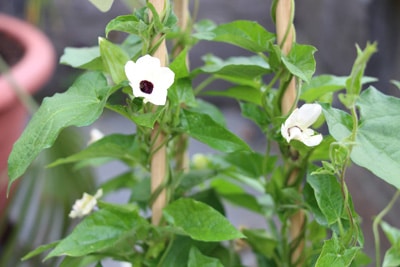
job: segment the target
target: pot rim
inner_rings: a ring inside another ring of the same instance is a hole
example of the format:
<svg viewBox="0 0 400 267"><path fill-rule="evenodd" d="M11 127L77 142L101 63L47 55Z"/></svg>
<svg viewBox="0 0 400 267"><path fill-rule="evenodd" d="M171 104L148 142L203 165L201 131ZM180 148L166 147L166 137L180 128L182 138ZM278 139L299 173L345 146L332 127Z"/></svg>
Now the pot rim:
<svg viewBox="0 0 400 267"><path fill-rule="evenodd" d="M53 73L56 62L56 55L54 47L46 35L34 26L24 21L8 15L0 13L0 30L10 35L17 40L19 40L24 48L24 55L16 64L11 67L10 73L12 78L18 85L22 89L30 94L34 94L39 89L49 80ZM12 83L4 75L0 75L0 88L1 92L0 103L0 111L15 103L17 99Z"/></svg>

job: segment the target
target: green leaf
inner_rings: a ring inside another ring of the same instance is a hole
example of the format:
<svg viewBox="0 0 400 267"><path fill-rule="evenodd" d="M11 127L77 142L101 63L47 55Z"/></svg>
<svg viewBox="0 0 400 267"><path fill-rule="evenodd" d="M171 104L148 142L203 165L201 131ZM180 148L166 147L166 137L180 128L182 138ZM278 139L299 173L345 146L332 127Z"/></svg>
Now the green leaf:
<svg viewBox="0 0 400 267"><path fill-rule="evenodd" d="M177 236L173 239L172 243L173 242L168 251L163 261L163 265L161 266L170 267L187 267L188 265L188 257L190 249L194 242L193 240L188 237L184 236Z"/></svg>
<svg viewBox="0 0 400 267"><path fill-rule="evenodd" d="M360 124L356 138L356 144L353 148L351 155L351 159L360 166L366 168L385 181L400 189L400 180L398 176L400 172L400 145L398 131L400 128L400 99L390 96L385 95L372 87L363 92L356 103L360 111Z"/></svg>
<svg viewBox="0 0 400 267"><path fill-rule="evenodd" d="M274 254L274 252L278 245L278 241L273 238L263 229L243 229L243 234L247 237L247 241L253 249L268 258L272 258Z"/></svg>
<svg viewBox="0 0 400 267"><path fill-rule="evenodd" d="M391 244L391 245L396 246L396 245L400 247L400 229L394 227L383 221L383 222L380 223L381 226L383 231Z"/></svg>
<svg viewBox="0 0 400 267"><path fill-rule="evenodd" d="M400 89L400 81L393 80L389 81L394 85L399 89Z"/></svg>
<svg viewBox="0 0 400 267"><path fill-rule="evenodd" d="M156 111L147 113L132 115L134 116L130 116L130 119L136 123L136 124L144 127L153 128L155 123L165 109L165 106L159 106Z"/></svg>
<svg viewBox="0 0 400 267"><path fill-rule="evenodd" d="M334 108L327 104L321 104L323 111L329 130L329 132L332 136L334 138L338 141L341 141L347 137L350 136L352 128L353 128L353 124L351 116L347 113L339 109Z"/></svg>
<svg viewBox="0 0 400 267"><path fill-rule="evenodd" d="M311 78L315 71L316 63L314 57L314 53L316 52L316 48L312 46L308 45L302 45L295 43L289 53L287 57L282 54L282 61L283 63L289 71L291 73L295 76L308 83L310 82Z"/></svg>
<svg viewBox="0 0 400 267"><path fill-rule="evenodd" d="M264 130L268 125L270 121L270 119L265 111L260 106L253 103L245 103L241 102L240 105L241 111L243 116L251 120L259 126L261 130Z"/></svg>
<svg viewBox="0 0 400 267"><path fill-rule="evenodd" d="M224 115L218 107L217 107L213 104L205 101L201 99L198 98L196 99L197 105L193 107L192 106L190 110L194 112L205 114L209 115L215 122L225 127L226 123Z"/></svg>
<svg viewBox="0 0 400 267"><path fill-rule="evenodd" d="M383 267L398 267L400 264L400 246L395 246L388 249L385 254L383 263L382 264Z"/></svg>
<svg viewBox="0 0 400 267"><path fill-rule="evenodd" d="M90 47L76 48L69 47L65 48L64 53L60 59L60 63L63 64L68 65L75 68L80 68L90 70L103 70L103 64L100 55L100 51L98 46L94 47Z"/></svg>
<svg viewBox="0 0 400 267"><path fill-rule="evenodd" d="M312 102L317 100L321 97L328 93L335 92L345 88L345 84L347 77L330 75L321 75L312 78L310 82L303 85L301 89L301 94L299 98L307 102Z"/></svg>
<svg viewBox="0 0 400 267"><path fill-rule="evenodd" d="M102 251L119 251L120 255L131 251L138 233L150 225L144 218L138 215L136 211L125 209L110 208L108 209L101 209L93 213L87 217L73 230L71 234L61 241L48 255L46 259L57 256L61 256L65 255L74 257L78 257Z"/></svg>
<svg viewBox="0 0 400 267"><path fill-rule="evenodd" d="M226 90L206 91L203 95L219 96L223 96L232 98L240 101L241 100L253 103L257 105L261 105L261 102L262 94L260 90L256 88L248 86L236 86L230 88Z"/></svg>
<svg viewBox="0 0 400 267"><path fill-rule="evenodd" d="M272 156L269 157L268 162L263 155L257 152L249 151L241 151L227 154L221 156L222 160L227 163L227 168L234 168L235 173L240 173L249 177L255 178L255 179L266 174L267 172L271 170L276 162L276 158Z"/></svg>
<svg viewBox="0 0 400 267"><path fill-rule="evenodd" d="M225 209L224 207L221 199L217 192L212 188L210 188L198 192L190 196L192 199L200 202L209 206L221 214L224 215L226 214Z"/></svg>
<svg viewBox="0 0 400 267"><path fill-rule="evenodd" d="M188 267L197 267L201 266L204 267L224 267L218 259L206 256L201 253L196 247L192 247L190 250L189 255Z"/></svg>
<svg viewBox="0 0 400 267"><path fill-rule="evenodd" d="M50 98L45 98L40 108L34 115L17 142L15 143L8 162L9 166L8 171L10 184L24 173L27 168L40 152L45 149L51 147L62 129L71 126L86 126L92 123L101 115L111 88L107 84L106 78L101 73L91 72L80 76L70 88L65 93L57 94Z"/></svg>
<svg viewBox="0 0 400 267"><path fill-rule="evenodd" d="M226 218L217 211L207 205L192 199L182 198L168 205L163 211L164 216L167 221L178 230L179 233L190 236L192 239L202 241L215 242L235 239L244 237Z"/></svg>
<svg viewBox="0 0 400 267"><path fill-rule="evenodd" d="M359 247L353 247L349 249L344 248L340 246L338 238L334 236L332 239L325 241L323 246L322 251L315 265L317 267L327 267L325 266L334 267L345 267L350 266L355 257L360 249Z"/></svg>
<svg viewBox="0 0 400 267"><path fill-rule="evenodd" d="M114 1L115 0L89 0L92 4L102 12L106 12L110 10Z"/></svg>
<svg viewBox="0 0 400 267"><path fill-rule="evenodd" d="M231 152L243 150L251 150L247 143L232 133L227 129L213 120L209 115L195 112L187 110L182 110L181 126L182 130L195 139L208 145L212 148L225 152Z"/></svg>
<svg viewBox="0 0 400 267"><path fill-rule="evenodd" d="M187 106L196 106L197 103L194 94L191 81L189 78L181 78L177 80L176 80L172 86L168 90L168 98L174 102L178 104L184 104Z"/></svg>
<svg viewBox="0 0 400 267"><path fill-rule="evenodd" d="M346 81L346 85L347 93L351 95L359 95L362 85L362 79L367 63L370 58L377 50L377 44L376 42L372 44L368 43L367 43L366 47L363 51L357 46L356 45L357 51L357 57L353 65L351 73L349 77Z"/></svg>
<svg viewBox="0 0 400 267"><path fill-rule="evenodd" d="M273 42L275 38L274 34L269 32L256 22L244 20L237 20L235 21L220 25L213 29L212 32L214 35L212 39L214 41L223 42L238 46L248 50L256 53L260 52L264 52L268 51L269 44Z"/></svg>
<svg viewBox="0 0 400 267"><path fill-rule="evenodd" d="M136 177L132 171L128 169L128 171L118 175L115 177L108 179L103 183L100 183L98 187L103 189L103 194L106 195L115 191L117 191L124 188L131 188L135 186L138 182Z"/></svg>
<svg viewBox="0 0 400 267"><path fill-rule="evenodd" d="M118 159L123 161L130 165L139 162L144 162L143 151L140 145L136 140L136 135L111 134L97 141L90 145L85 149L75 154L68 157L59 159L49 165L49 167L53 167L62 164L71 163L84 160L96 158L107 158Z"/></svg>
<svg viewBox="0 0 400 267"><path fill-rule="evenodd" d="M109 73L111 77L115 84L119 84L123 81L127 80L125 73L124 66L130 59L126 52L123 49L104 38L99 37L99 44L101 56L104 65L105 71Z"/></svg>
<svg viewBox="0 0 400 267"><path fill-rule="evenodd" d="M331 93L336 92L345 88L346 84L347 77L343 76L325 75L321 75L312 78L310 82L302 85L300 99L308 102L312 102L317 100L321 98L325 95ZM362 84L369 83L376 81L378 79L371 77L362 77L361 82Z"/></svg>
<svg viewBox="0 0 400 267"><path fill-rule="evenodd" d="M319 204L317 203L314 191L309 183L307 183L304 187L303 192L304 198L306 202L308 207L312 213L313 217L318 225L319 225L325 229L329 227L327 220L325 216L319 207Z"/></svg>
<svg viewBox="0 0 400 267"><path fill-rule="evenodd" d="M175 79L177 79L189 76L189 72L187 64L188 64L188 49L186 48L181 51L177 57L173 60L169 66L169 67L175 74Z"/></svg>
<svg viewBox="0 0 400 267"><path fill-rule="evenodd" d="M208 19L202 19L204 20L200 20L193 24L193 28L195 31L196 32L192 34L193 37L200 40L212 40L215 36L215 34L211 31L217 27L217 26L214 22Z"/></svg>
<svg viewBox="0 0 400 267"><path fill-rule="evenodd" d="M262 206L258 202L256 198L250 193L248 193L240 186L231 182L221 179L216 179L211 182L211 186L217 191L219 195L233 204L238 206L243 207L251 211L263 214Z"/></svg>
<svg viewBox="0 0 400 267"><path fill-rule="evenodd" d="M27 260L44 252L57 246L60 241L57 241L44 245L38 247L24 256L21 260L23 261Z"/></svg>
<svg viewBox="0 0 400 267"><path fill-rule="evenodd" d="M200 72L214 74L219 78L238 83L242 85L247 85L255 87L260 86L256 79L258 77L265 74L272 73L268 63L260 56L242 57L231 57L225 60L223 60L215 56L211 55L207 55L203 58L207 64L199 69L194 70L194 73Z"/></svg>
<svg viewBox="0 0 400 267"><path fill-rule="evenodd" d="M330 225L340 220L342 215L343 210L344 202L341 191L340 185L337 181L335 176L330 174L320 173L316 173L314 174L309 174L307 177L307 181L314 191L315 197L316 200L320 209L326 218L329 225Z"/></svg>
<svg viewBox="0 0 400 267"><path fill-rule="evenodd" d="M145 24L144 21L137 19L139 18L135 15L123 15L115 18L110 21L106 26L105 31L107 37L109 33L109 32L114 30L115 31L119 31L124 32L129 34L138 35L140 36L143 32L147 31L148 25Z"/></svg>
<svg viewBox="0 0 400 267"><path fill-rule="evenodd" d="M70 266L77 267L84 267L91 266L95 263L100 261L103 257L101 256L94 256L90 255L92 256L78 257L64 257L62 261L58 267L72 267ZM96 265L96 267L101 266L103 265Z"/></svg>
<svg viewBox="0 0 400 267"><path fill-rule="evenodd" d="M204 169L206 170L191 170L187 172L185 172L180 176L178 178L180 182L179 181L179 186L175 189L174 193L179 195L185 193L194 187L204 182L213 178L214 178L217 173L215 170Z"/></svg>

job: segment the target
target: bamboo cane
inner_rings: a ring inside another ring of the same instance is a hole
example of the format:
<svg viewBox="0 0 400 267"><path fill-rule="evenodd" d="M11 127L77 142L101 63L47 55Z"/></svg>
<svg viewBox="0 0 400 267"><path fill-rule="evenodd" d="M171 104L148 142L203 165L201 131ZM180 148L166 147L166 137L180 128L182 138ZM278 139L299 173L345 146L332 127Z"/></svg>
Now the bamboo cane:
<svg viewBox="0 0 400 267"><path fill-rule="evenodd" d="M279 0L276 7L276 20L277 40L284 54L287 55L291 50L295 35L295 31L293 23L294 4L294 0ZM281 102L281 110L283 115L287 115L296 104L297 95L296 84L296 79L293 77L284 92ZM300 210L290 218L291 225L290 228L290 232L291 240L295 240L299 238L302 233L302 231L305 221L305 216L304 212ZM291 262L297 266L301 266L303 262L300 258L304 248L304 241L300 241L291 255ZM289 186L294 184L298 177L298 170L294 169L290 174L288 181Z"/></svg>
<svg viewBox="0 0 400 267"><path fill-rule="evenodd" d="M153 153L151 160L151 192L154 193L163 183L166 177L167 173L167 154L165 142L165 134L159 129L159 125L155 124L151 137L153 146L151 149ZM159 224L162 216L162 209L165 207L167 199L167 194L165 189L162 189L157 197L154 201L152 207L152 222L155 226ZM161 62L161 66L166 66L167 62L167 50L166 46L165 41L163 41L153 55L153 56L158 58ZM162 13L165 7L165 0L152 0L148 1L154 6L158 14Z"/></svg>

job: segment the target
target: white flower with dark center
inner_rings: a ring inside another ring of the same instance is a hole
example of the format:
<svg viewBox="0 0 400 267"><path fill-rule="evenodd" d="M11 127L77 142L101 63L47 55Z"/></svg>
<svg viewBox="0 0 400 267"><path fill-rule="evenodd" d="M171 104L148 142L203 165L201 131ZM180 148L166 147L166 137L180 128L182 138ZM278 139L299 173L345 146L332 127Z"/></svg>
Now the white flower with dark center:
<svg viewBox="0 0 400 267"><path fill-rule="evenodd" d="M70 213L69 212L69 217L72 218L82 217L89 214L94 208L97 204L97 200L101 197L103 193L102 189L99 189L94 196L84 193L82 198L77 200L76 200Z"/></svg>
<svg viewBox="0 0 400 267"><path fill-rule="evenodd" d="M155 105L165 105L167 96L167 91L174 81L175 74L172 70L166 67L161 67L159 58L146 55L137 60L136 63L132 61L128 61L125 66L125 72L133 91L133 95L136 97L143 97L145 102L150 102Z"/></svg>
<svg viewBox="0 0 400 267"><path fill-rule="evenodd" d="M299 108L296 108L290 115L285 122L281 127L281 133L288 143L292 140L298 140L303 143L307 146L316 146L321 143L323 138L321 134L315 133L313 129L308 128L317 120L321 113L322 107L318 104L305 104Z"/></svg>

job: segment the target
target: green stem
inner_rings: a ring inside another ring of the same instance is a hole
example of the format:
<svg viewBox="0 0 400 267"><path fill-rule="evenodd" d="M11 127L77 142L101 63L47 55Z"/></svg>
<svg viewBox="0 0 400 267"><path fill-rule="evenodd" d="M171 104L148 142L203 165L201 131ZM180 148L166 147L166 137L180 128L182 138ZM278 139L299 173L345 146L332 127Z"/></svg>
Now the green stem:
<svg viewBox="0 0 400 267"><path fill-rule="evenodd" d="M164 262L168 254L172 247L174 241L175 235L172 235L171 239L169 241L168 246L162 256L157 266L158 267L164 266Z"/></svg>
<svg viewBox="0 0 400 267"><path fill-rule="evenodd" d="M393 197L386 207L376 216L373 222L373 231L375 247L375 251L376 257L375 255L376 261L376 267L382 266L380 264L381 260L380 251L380 242L379 235L378 226L381 222L383 218L392 208L396 201L400 196L400 190L398 190Z"/></svg>
<svg viewBox="0 0 400 267"><path fill-rule="evenodd" d="M200 83L194 90L194 94L197 95L208 85L215 80L216 80L216 77L212 76L209 77Z"/></svg>
<svg viewBox="0 0 400 267"><path fill-rule="evenodd" d="M261 102L262 100L262 106L265 111L268 112L268 110L272 107L268 106L267 100L268 92L269 94L274 84L280 79L283 72L283 68L281 68L274 76L270 82L269 82L264 91L262 95ZM268 114L269 116L272 114Z"/></svg>

